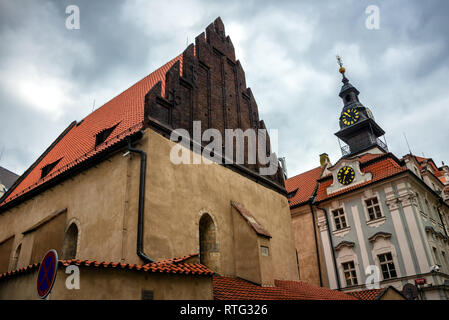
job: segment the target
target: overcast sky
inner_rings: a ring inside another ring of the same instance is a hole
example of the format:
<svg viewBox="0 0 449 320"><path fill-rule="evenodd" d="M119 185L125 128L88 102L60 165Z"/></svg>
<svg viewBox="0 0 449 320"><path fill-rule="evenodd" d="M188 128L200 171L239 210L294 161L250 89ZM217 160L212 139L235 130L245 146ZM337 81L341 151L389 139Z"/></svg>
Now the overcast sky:
<svg viewBox="0 0 449 320"><path fill-rule="evenodd" d="M341 54L350 81L361 93L359 98L366 107L370 107L376 120L385 131L389 150L399 157L409 152L402 133L406 133L412 152L421 156L432 157L439 166L443 160L449 164L449 47L449 1L394 0L300 1L122 1L60 1L0 1L0 165L21 175L73 120L80 120L92 111L94 99L97 108L178 54L217 17L221 17L245 71L248 85L252 90L258 104L260 116L270 129L279 129L279 156L286 156L289 176L295 175L319 165L319 154L327 151L333 163L342 156L334 133L339 130L338 119L343 104L338 96L342 81L334 55ZM66 7L73 4L80 8L80 30L66 29ZM366 7L376 4L380 11L380 27L377 31L366 28Z"/></svg>

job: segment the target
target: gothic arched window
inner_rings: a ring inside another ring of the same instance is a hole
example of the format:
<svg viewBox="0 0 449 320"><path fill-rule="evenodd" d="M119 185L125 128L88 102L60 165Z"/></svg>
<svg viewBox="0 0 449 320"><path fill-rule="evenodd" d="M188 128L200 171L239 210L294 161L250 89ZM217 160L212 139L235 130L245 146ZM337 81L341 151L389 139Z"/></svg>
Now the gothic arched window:
<svg viewBox="0 0 449 320"><path fill-rule="evenodd" d="M199 222L199 231L200 253L200 263L217 272L217 270L219 263L219 251L218 247L216 231L216 227L214 222L209 214L205 213L202 216Z"/></svg>
<svg viewBox="0 0 449 320"><path fill-rule="evenodd" d="M64 237L62 248L62 254L61 258L65 260L72 259L76 257L77 250L78 236L78 228L76 224L72 223L67 230Z"/></svg>

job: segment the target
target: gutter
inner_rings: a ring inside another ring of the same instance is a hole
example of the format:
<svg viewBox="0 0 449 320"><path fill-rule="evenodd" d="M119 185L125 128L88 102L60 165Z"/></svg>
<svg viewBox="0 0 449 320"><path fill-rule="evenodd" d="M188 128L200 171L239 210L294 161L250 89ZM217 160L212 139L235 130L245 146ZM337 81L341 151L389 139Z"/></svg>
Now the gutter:
<svg viewBox="0 0 449 320"><path fill-rule="evenodd" d="M337 290L341 290L341 286L339 274L338 272L336 259L335 254L334 246L331 232L329 223L329 219L327 210L323 208L316 206L317 209L322 210L325 214L326 218L326 222L328 234L330 241L331 248L334 267L337 283Z"/></svg>
<svg viewBox="0 0 449 320"><path fill-rule="evenodd" d="M151 263L156 262L147 256L143 251L143 235L144 215L145 193L145 187L146 167L147 163L146 158L146 152L137 148L133 148L131 143L131 139L128 139L128 151L139 154L141 159L140 164L140 173L139 192L138 218L137 241L137 255L146 263ZM139 140L143 135L142 131L140 131Z"/></svg>
<svg viewBox="0 0 449 320"><path fill-rule="evenodd" d="M313 224L314 236L316 252L318 266L320 285L321 288L323 285L322 277L321 266L319 251L319 247L317 236L316 221L314 212L312 204L313 202L313 198L311 198L311 200L309 202L309 206L312 214Z"/></svg>
<svg viewBox="0 0 449 320"><path fill-rule="evenodd" d="M91 157L81 162L79 162L75 165L67 170L62 172L54 177L35 187L21 195L0 206L0 216L4 212L37 195L46 190L55 186L69 178L103 161L109 157L115 152L117 152L125 147L126 149L126 141L125 138L109 146L105 149ZM140 130L132 134L127 138L134 140L139 139L140 133ZM13 187L8 190L13 190ZM24 173L24 176L28 173Z"/></svg>
<svg viewBox="0 0 449 320"><path fill-rule="evenodd" d="M442 205L443 200L441 199L439 199L439 203L437 207L437 210L440 221L443 227L444 232L446 237L448 237L448 235L445 223L444 224L444 220L440 211L440 209Z"/></svg>

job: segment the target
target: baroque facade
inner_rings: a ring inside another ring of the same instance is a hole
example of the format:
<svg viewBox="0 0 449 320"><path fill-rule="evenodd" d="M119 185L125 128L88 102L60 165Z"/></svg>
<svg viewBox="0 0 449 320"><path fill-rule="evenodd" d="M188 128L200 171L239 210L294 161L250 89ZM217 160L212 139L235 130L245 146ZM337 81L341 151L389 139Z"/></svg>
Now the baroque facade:
<svg viewBox="0 0 449 320"><path fill-rule="evenodd" d="M425 299L449 299L449 243L448 166L437 167L433 160L409 154L399 159L388 151L387 145L380 137L385 133L376 122L372 112L359 101L359 91L350 84L342 66L343 85L339 95L344 105L339 119L340 129L335 135L345 143L341 146L343 157L332 165L326 154L321 155L321 166L313 170L288 179L286 183L294 226L297 207L304 207L300 199L304 190L310 190L307 196L309 223L302 227L310 230L318 229L319 244L311 239L298 246L302 238L302 228L294 229L298 253L300 258L316 251L314 259L310 260L312 268L319 272L324 265L325 271L324 275L330 288L346 291L366 290L366 283L379 283L382 288L392 286L410 298ZM319 259L321 250L325 259Z"/></svg>

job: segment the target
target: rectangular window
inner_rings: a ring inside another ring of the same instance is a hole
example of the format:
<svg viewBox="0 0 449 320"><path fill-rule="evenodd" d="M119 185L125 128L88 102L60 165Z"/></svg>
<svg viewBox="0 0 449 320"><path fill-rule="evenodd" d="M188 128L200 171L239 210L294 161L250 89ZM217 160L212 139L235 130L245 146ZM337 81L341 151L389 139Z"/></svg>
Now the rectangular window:
<svg viewBox="0 0 449 320"><path fill-rule="evenodd" d="M345 220L344 210L341 208L334 210L332 212L334 219L336 231L347 227L346 218Z"/></svg>
<svg viewBox="0 0 449 320"><path fill-rule="evenodd" d="M389 252L384 254L378 255L378 260L379 258L380 265L384 280L393 278L397 277L397 272L396 274L395 266L393 261L392 254Z"/></svg>
<svg viewBox="0 0 449 320"><path fill-rule="evenodd" d="M345 279L346 281L346 285L349 286L357 285L358 284L356 272L354 262L352 261L344 263L342 263L342 265Z"/></svg>
<svg viewBox="0 0 449 320"><path fill-rule="evenodd" d="M141 300L154 300L154 292L150 290L142 290L141 293Z"/></svg>
<svg viewBox="0 0 449 320"><path fill-rule="evenodd" d="M370 220L374 220L382 217L382 213L380 207L377 196L373 198L365 200L366 205L367 207L369 218Z"/></svg>
<svg viewBox="0 0 449 320"><path fill-rule="evenodd" d="M269 247L265 246L261 246L261 252L262 256L269 256Z"/></svg>
<svg viewBox="0 0 449 320"><path fill-rule="evenodd" d="M424 210L421 200L421 196L420 198L419 194L417 194L417 199L418 205L420 212L422 212L426 217L427 215Z"/></svg>
<svg viewBox="0 0 449 320"><path fill-rule="evenodd" d="M437 248L433 247L432 246L434 256L435 262L437 265L441 266L441 262L439 258Z"/></svg>

